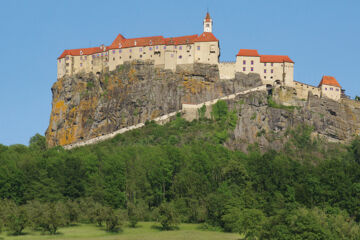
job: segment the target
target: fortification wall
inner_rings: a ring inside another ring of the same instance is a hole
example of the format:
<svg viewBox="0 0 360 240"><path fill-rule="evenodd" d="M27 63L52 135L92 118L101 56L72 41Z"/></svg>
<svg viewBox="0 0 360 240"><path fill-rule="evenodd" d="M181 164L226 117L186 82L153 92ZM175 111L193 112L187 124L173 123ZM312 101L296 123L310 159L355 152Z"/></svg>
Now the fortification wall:
<svg viewBox="0 0 360 240"><path fill-rule="evenodd" d="M294 81L292 87L294 87L296 89L297 97L301 99L306 99L308 98L308 94L309 90L314 96L320 97L321 95L321 90L317 87L303 83Z"/></svg>
<svg viewBox="0 0 360 240"><path fill-rule="evenodd" d="M221 62L223 63L219 63L218 66L219 69L220 79L231 79L235 78L236 67L236 63L234 62Z"/></svg>

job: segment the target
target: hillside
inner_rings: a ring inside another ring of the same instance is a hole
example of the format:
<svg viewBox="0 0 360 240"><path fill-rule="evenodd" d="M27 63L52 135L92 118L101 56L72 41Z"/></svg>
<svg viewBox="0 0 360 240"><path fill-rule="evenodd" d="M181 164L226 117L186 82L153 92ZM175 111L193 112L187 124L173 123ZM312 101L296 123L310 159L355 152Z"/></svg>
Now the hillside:
<svg viewBox="0 0 360 240"><path fill-rule="evenodd" d="M181 222L194 223L204 223L204 228L238 232L247 236L257 236L261 239L285 239L296 236L303 239L310 235L315 239L358 239L360 232L358 223L360 218L359 212L360 143L358 139L346 146L336 143L330 143L314 135L310 126L302 125L288 129L277 141L286 143L280 151L262 151L257 144L249 145L246 154L237 150L231 150L225 146L233 146L237 138L234 133L238 127L240 111L246 116L247 108L261 104L250 99L262 99L255 94L235 103L220 101L212 107L212 119L201 118L190 123L178 116L172 121L162 126L149 122L142 128L119 135L112 139L101 143L66 151L59 147L45 150L45 139L40 136L32 137L30 147L16 145L8 147L0 146L0 162L2 166L0 174L0 191L3 198L13 200L27 209L51 202L57 202L64 213L74 213L78 212L79 216L74 220L73 214L69 214L65 223L91 221L93 212L101 205L122 211L121 219L131 218L134 206L141 214L138 219L144 221L159 221L159 215L164 207L171 209ZM295 109L275 104L271 111L282 113L295 114ZM48 211L46 206L41 208L43 213ZM250 120L256 122L256 116L251 116ZM253 105L246 106L245 101L249 101ZM263 96L263 101L269 98Z"/></svg>

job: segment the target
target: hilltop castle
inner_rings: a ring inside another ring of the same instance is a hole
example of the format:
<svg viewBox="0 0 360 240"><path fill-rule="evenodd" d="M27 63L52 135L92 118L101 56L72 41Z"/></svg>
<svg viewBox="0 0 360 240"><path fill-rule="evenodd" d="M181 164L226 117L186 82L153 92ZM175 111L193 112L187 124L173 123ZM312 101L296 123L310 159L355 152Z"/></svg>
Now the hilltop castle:
<svg viewBox="0 0 360 240"><path fill-rule="evenodd" d="M140 60L150 60L154 62L155 67L173 70L175 70L177 65L198 63L209 64L217 64L219 69L220 79L230 79L234 78L236 72L249 73L255 73L259 74L262 80L263 84L274 86L278 85L294 87L298 97L306 99L309 91L314 95L320 97L326 97L339 101L343 93L341 87L334 77L328 76L323 77L318 87L295 81L294 80L294 63L288 56L272 55L259 55L257 50L241 49L236 56L236 62L219 62L220 50L219 45L219 41L212 32L213 26L213 21L208 12L203 22L203 33L199 35L190 35L186 36L165 38L160 36L127 39L123 35L119 34L109 47L103 45L99 47L66 50L58 57L58 66L57 77L60 78L66 75L71 75L83 72L90 72L97 73L106 69L110 71L115 70L117 66L122 65L125 61Z"/></svg>

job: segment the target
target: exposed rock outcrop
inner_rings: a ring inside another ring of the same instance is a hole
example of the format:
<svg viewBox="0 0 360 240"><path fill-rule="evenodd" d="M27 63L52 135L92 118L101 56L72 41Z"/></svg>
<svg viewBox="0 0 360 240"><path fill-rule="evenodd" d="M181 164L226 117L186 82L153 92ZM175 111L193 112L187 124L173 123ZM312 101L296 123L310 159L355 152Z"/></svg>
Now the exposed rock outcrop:
<svg viewBox="0 0 360 240"><path fill-rule="evenodd" d="M290 97L291 93L296 94L292 88L281 88L274 89L272 99L276 99L276 103L269 104L269 96L263 92L253 92L243 96L239 96L234 100L229 102L231 108L237 109L238 115L238 122L232 137L227 143L228 147L235 149L239 149L246 151L249 144L257 143L262 150L274 149L277 150L281 149L287 140L286 131L300 125L304 125L312 126L314 130L314 135L318 135L332 142L347 142L360 133L360 104L353 101L344 99L341 103L333 100L325 98L319 98L310 94L307 101L298 100L294 96ZM294 105L297 107L287 107L284 105ZM284 99L284 95L289 96Z"/></svg>
<svg viewBox="0 0 360 240"><path fill-rule="evenodd" d="M220 80L217 65L197 64L179 66L175 72L154 67L153 62L133 61L120 66L114 72L105 72L99 75L89 74L80 74L61 78L52 86L53 100L49 126L46 132L48 146L65 145L107 134L122 128L146 121L168 113L180 110L182 103L190 103L195 104L221 97L262 84L258 74L237 74L234 80Z"/></svg>

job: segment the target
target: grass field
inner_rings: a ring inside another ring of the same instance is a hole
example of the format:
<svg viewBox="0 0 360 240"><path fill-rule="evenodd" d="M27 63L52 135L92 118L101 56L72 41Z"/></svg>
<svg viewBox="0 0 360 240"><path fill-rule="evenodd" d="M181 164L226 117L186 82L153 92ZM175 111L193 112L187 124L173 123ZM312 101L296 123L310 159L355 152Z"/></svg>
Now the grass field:
<svg viewBox="0 0 360 240"><path fill-rule="evenodd" d="M199 224L182 224L179 226L179 230L171 231L160 231L156 226L160 226L152 222L142 222L138 224L137 228L130 228L126 226L123 228L123 232L114 234L105 232L104 229L88 224L62 228L59 229L59 234L51 236L52 235L43 235L39 232L34 232L27 229L23 232L26 234L19 236L9 236L5 233L0 234L0 239L5 240L44 240L48 239L65 240L79 239L96 240L104 239L105 240L236 240L240 238L240 234L227 233L201 230Z"/></svg>

